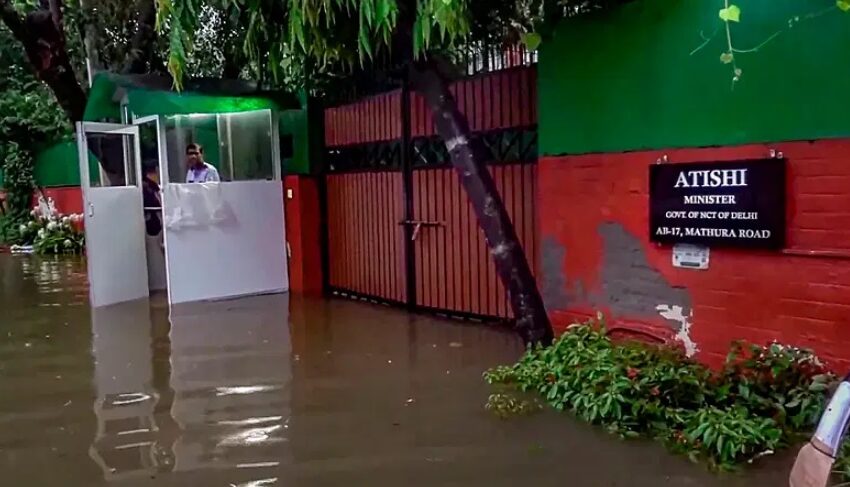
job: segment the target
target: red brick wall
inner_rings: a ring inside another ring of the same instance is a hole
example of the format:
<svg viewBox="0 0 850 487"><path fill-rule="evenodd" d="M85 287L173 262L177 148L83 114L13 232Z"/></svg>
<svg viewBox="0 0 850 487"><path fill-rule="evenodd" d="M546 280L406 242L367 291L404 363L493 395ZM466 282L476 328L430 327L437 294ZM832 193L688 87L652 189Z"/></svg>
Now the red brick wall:
<svg viewBox="0 0 850 487"><path fill-rule="evenodd" d="M672 342L680 324L661 317L656 305L679 305L692 314L690 337L699 349L697 357L710 364L720 363L732 340L744 339L760 343L776 341L813 348L843 372L850 364L850 139L733 147L572 156L543 158L540 162L538 203L543 291L555 327L561 330L575 319L591 316L598 308L607 313L611 325L644 331ZM784 252L772 252L711 249L709 271L680 270L671 266L671 248L654 245L648 238L648 166L666 153L671 162L710 161L765 157L771 148L782 151L788 160L787 246Z"/></svg>

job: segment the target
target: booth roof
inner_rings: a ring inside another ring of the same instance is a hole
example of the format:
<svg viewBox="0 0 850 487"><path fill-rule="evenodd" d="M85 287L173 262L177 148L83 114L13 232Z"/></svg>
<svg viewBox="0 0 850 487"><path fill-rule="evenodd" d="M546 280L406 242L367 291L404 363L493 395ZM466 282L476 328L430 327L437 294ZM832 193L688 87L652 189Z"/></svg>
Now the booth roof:
<svg viewBox="0 0 850 487"><path fill-rule="evenodd" d="M198 113L222 113L246 111L262 109L282 109L300 108L300 103L295 96L279 92L264 92L257 89L256 84L237 80L203 79L188 80L183 91L177 92L172 89L172 81L170 77L157 75L119 75L102 71L95 76L88 98L84 117L85 121L120 120L120 102L126 96L130 109L136 116L189 114Z"/></svg>

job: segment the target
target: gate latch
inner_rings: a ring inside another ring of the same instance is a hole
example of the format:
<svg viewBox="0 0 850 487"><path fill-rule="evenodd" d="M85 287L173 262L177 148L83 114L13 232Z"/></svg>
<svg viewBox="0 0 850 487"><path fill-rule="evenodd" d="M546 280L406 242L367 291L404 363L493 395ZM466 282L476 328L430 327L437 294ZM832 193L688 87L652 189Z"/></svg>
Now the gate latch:
<svg viewBox="0 0 850 487"><path fill-rule="evenodd" d="M411 236L411 240L415 241L422 227L435 227L442 226L442 223L433 221L406 220L398 223L401 225L415 225L414 230Z"/></svg>

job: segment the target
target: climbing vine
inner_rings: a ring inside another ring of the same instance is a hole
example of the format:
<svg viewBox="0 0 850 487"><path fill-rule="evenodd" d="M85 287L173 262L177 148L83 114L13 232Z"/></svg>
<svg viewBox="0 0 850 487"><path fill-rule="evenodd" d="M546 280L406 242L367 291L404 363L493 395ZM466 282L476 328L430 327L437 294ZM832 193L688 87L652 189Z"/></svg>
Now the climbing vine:
<svg viewBox="0 0 850 487"><path fill-rule="evenodd" d="M789 18L786 26L781 28L753 47L741 48L735 44L732 25L741 23L742 15L742 8L728 0L724 0L724 6L719 10L718 16L722 24L709 37L702 34L703 42L690 52L692 56L704 48L721 32L725 35L725 49L719 56L720 62L730 66L732 71L732 88L740 80L743 74L743 70L738 63L738 55L757 52L788 31L800 24L814 19L835 11L850 13L850 0L836 0L836 3L820 10L814 11L804 15L799 15Z"/></svg>

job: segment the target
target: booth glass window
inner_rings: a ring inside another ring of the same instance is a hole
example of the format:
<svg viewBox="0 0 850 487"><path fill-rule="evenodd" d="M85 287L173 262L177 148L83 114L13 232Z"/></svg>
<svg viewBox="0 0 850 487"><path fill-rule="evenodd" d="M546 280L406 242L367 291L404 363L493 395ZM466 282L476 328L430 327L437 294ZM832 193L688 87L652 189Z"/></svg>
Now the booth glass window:
<svg viewBox="0 0 850 487"><path fill-rule="evenodd" d="M186 154L186 149L189 144L197 144L201 145L205 162L215 166L218 171L222 181L271 180L275 179L272 119L270 110L231 113L178 115L167 117L165 125L167 145L169 181L175 183L184 183L188 169Z"/></svg>
<svg viewBox="0 0 850 487"><path fill-rule="evenodd" d="M90 180L90 187L133 186L137 184L136 177L136 161L134 145L134 137L130 135L116 134L91 133L86 135L86 141L89 154Z"/></svg>
<svg viewBox="0 0 850 487"><path fill-rule="evenodd" d="M222 159L226 161L230 169L230 180L236 181L247 180L269 180L274 179L274 167L272 141L271 118L268 110L225 114L220 115L220 125L226 135L222 140Z"/></svg>

